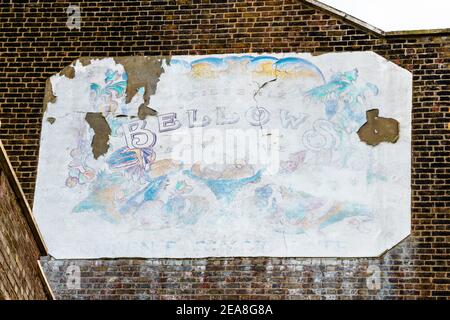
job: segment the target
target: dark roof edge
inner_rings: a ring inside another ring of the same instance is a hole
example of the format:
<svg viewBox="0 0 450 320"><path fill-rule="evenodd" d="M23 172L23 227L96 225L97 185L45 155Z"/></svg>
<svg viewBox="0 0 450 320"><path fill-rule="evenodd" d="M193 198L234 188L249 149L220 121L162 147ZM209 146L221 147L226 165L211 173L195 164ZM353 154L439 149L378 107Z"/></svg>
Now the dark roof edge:
<svg viewBox="0 0 450 320"><path fill-rule="evenodd" d="M374 26L364 21L342 11L316 0L299 0L306 4L324 11L335 16L339 17L345 21L362 29L366 31L376 35L380 37L405 37L412 36L416 37L425 36L444 36L450 34L450 28L436 29L411 30L401 31L392 31L386 32L381 29Z"/></svg>
<svg viewBox="0 0 450 320"><path fill-rule="evenodd" d="M0 142L0 168L4 171L13 190L19 204L33 235L39 249L41 257L48 255L48 251L42 236L40 232L31 209L27 201L24 193L21 187L17 177L7 155L6 151L1 141Z"/></svg>
<svg viewBox="0 0 450 320"><path fill-rule="evenodd" d="M427 29L415 30L395 31L385 32L385 36L388 37L401 37L416 36L414 37L421 36L445 36L450 35L450 28L444 28L440 29Z"/></svg>
<svg viewBox="0 0 450 320"><path fill-rule="evenodd" d="M313 7L320 9L333 15L339 17L348 22L376 35L381 36L385 35L384 31L368 23L333 7L316 0L299 0L302 2Z"/></svg>

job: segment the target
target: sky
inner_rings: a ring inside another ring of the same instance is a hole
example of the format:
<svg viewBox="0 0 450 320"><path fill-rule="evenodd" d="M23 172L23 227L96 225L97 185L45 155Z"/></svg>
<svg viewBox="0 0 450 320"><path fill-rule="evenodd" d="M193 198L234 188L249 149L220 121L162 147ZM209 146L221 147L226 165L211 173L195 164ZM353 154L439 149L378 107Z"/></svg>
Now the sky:
<svg viewBox="0 0 450 320"><path fill-rule="evenodd" d="M372 25L385 31L415 30L422 29L431 29L450 28L450 0L318 0L324 3L351 15Z"/></svg>

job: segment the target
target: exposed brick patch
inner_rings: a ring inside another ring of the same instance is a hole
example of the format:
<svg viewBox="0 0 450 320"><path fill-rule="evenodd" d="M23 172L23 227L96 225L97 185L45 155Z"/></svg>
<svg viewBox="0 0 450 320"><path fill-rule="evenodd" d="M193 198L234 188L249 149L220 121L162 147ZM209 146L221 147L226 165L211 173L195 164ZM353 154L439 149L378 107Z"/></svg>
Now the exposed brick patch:
<svg viewBox="0 0 450 320"><path fill-rule="evenodd" d="M122 297L174 298L225 297L229 296L282 298L286 297L373 298L447 298L449 293L450 207L450 68L450 48L448 35L438 35L383 38L366 32L335 17L294 0L240 1L236 0L170 1L86 1L70 1L80 6L82 11L81 30L70 30L65 26L67 2L44 1L23 3L12 2L1 7L0 20L2 24L0 66L0 134L29 200L33 197L45 84L47 78L81 56L165 55L262 52L309 52L314 53L371 50L413 72L414 80L412 150L412 235L410 239L381 259L375 259L386 276L382 289L373 294L364 289L365 278L364 271L371 259L335 260L279 259L137 260L98 261L74 261L93 274L83 278L88 287L74 293L64 289L62 268L72 262L46 261L46 269L57 295L66 298L99 298L109 294ZM210 274L207 288L180 288L182 283L199 283L201 277L193 271L203 264ZM319 295L312 290L318 271L337 266L343 270L332 275L333 281L318 281ZM140 283L134 275L149 269L148 282L154 287L139 291ZM111 277L117 277L124 290L113 293L103 284ZM234 283L223 280L232 270L239 270ZM256 270L270 264L277 276ZM193 274L188 277L178 270L185 265ZM305 271L284 271L294 265L301 266ZM172 274L178 282L168 285ZM253 285L264 288L247 288ZM288 284L288 288L278 287Z"/></svg>

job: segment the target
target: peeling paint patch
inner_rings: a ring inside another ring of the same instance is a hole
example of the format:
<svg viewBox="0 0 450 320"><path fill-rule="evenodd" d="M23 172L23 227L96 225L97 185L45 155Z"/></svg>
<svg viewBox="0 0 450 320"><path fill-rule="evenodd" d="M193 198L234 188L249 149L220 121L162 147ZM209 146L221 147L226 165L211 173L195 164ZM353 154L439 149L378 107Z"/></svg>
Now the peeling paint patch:
<svg viewBox="0 0 450 320"><path fill-rule="evenodd" d="M328 53L329 52L323 51L324 52L320 51L314 51L316 52L311 52L311 54L313 57L317 57Z"/></svg>
<svg viewBox="0 0 450 320"><path fill-rule="evenodd" d="M77 60L81 63L82 66L87 66L91 64L91 58L87 57L81 57Z"/></svg>
<svg viewBox="0 0 450 320"><path fill-rule="evenodd" d="M91 145L93 154L95 159L97 159L102 155L106 154L109 148L109 136L111 133L111 129L108 123L104 117L101 113L94 113L88 112L86 115L85 120L94 131L94 134Z"/></svg>
<svg viewBox="0 0 450 320"><path fill-rule="evenodd" d="M361 141L366 142L368 145L375 146L382 142L396 143L399 138L399 122L395 119L379 117L379 109L373 109L366 112L367 121L358 131L358 135Z"/></svg>
<svg viewBox="0 0 450 320"><path fill-rule="evenodd" d="M157 115L157 111L144 105L141 105L138 110L138 117L140 120L144 120L147 116L153 116Z"/></svg>
<svg viewBox="0 0 450 320"><path fill-rule="evenodd" d="M68 65L70 66L66 66L63 70L62 69L59 73L60 76L64 76L70 79L73 79L75 76L75 70L73 66L72 65Z"/></svg>
<svg viewBox="0 0 450 320"><path fill-rule="evenodd" d="M133 56L131 57L118 57L113 60L122 65L127 73L128 77L126 95L126 103L130 103L131 100L136 93L138 89L143 87L145 88L144 99L144 106L148 106L151 96L155 94L160 77L164 70L162 66L162 61L165 60L161 58L138 56ZM140 108L139 113L139 118L142 119L149 115L154 115L154 113L148 110ZM170 58L166 59L167 62Z"/></svg>
<svg viewBox="0 0 450 320"><path fill-rule="evenodd" d="M45 91L44 96L44 103L43 101L44 107L44 113L47 109L47 105L49 102L54 103L56 102L56 98L58 98L53 94L53 90L51 80L49 77L46 81Z"/></svg>

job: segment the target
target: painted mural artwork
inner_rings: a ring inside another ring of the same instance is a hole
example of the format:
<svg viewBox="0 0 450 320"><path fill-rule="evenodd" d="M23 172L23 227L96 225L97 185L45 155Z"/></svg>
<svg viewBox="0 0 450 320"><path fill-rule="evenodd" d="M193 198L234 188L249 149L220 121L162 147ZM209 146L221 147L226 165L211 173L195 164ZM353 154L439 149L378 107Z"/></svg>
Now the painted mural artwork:
<svg viewBox="0 0 450 320"><path fill-rule="evenodd" d="M34 202L34 212L52 256L58 258L260 256L349 257L379 255L405 238L410 233L411 73L371 52L312 55L306 54L239 54L204 56L177 56L160 60L162 71L147 106L157 111L155 116L138 117L138 110L144 103L147 86L136 88L135 94L127 99L127 87L133 74L112 58L92 59L88 65L74 62L75 77L56 75L51 78L52 91L56 99L47 104L44 119L51 117L54 121L43 121L37 183ZM363 142L358 135L363 127L367 132L367 113L373 109L399 124L397 137L392 141L379 140L375 146Z"/></svg>

